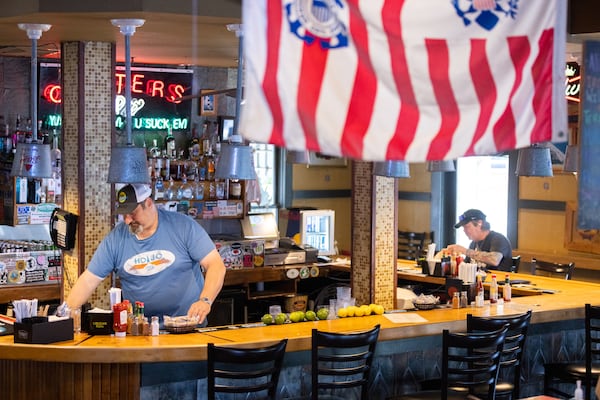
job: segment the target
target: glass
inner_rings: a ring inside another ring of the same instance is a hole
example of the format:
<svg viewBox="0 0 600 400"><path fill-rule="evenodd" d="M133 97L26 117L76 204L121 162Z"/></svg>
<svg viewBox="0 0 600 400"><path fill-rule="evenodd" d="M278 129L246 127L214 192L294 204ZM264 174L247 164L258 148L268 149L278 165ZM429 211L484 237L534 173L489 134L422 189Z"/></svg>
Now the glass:
<svg viewBox="0 0 600 400"><path fill-rule="evenodd" d="M269 306L269 314L274 318L278 315L282 313L282 310L280 305L273 305Z"/></svg>
<svg viewBox="0 0 600 400"><path fill-rule="evenodd" d="M77 334L81 332L81 308L76 308L71 310L71 317L73 320L74 333Z"/></svg>

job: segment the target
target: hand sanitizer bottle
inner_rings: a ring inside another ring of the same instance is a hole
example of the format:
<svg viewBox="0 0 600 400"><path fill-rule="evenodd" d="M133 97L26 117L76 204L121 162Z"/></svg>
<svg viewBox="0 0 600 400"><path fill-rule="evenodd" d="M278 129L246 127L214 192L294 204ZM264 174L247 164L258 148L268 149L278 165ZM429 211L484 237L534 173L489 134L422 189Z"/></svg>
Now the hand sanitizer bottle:
<svg viewBox="0 0 600 400"><path fill-rule="evenodd" d="M584 398L583 390L581 386L581 380L577 380L576 382L577 386L574 393L574 400L583 400Z"/></svg>

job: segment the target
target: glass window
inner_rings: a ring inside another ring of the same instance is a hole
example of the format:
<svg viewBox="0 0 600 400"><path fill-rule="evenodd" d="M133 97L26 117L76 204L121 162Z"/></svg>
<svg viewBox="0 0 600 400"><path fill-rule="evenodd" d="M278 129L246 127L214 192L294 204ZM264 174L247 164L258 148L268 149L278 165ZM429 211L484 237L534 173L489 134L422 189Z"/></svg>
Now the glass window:
<svg viewBox="0 0 600 400"><path fill-rule="evenodd" d="M487 221L491 224L491 229L507 236L508 210L509 156L474 156L458 158L457 164L456 216L462 215L468 208L480 209L486 216ZM464 233L463 229L456 229L456 243L466 246L471 242Z"/></svg>
<svg viewBox="0 0 600 400"><path fill-rule="evenodd" d="M271 211L272 207L276 210L277 201L276 196L276 147L270 144L256 143L249 143L253 149L254 161L260 195L256 195L258 191L256 191L254 196L250 193L250 212L260 212Z"/></svg>

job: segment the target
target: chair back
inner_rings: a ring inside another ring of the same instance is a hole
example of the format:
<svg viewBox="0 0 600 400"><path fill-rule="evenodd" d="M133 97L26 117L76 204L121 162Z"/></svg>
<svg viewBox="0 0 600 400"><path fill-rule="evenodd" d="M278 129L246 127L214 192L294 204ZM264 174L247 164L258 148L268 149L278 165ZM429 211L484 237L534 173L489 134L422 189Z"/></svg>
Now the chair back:
<svg viewBox="0 0 600 400"><path fill-rule="evenodd" d="M260 395L264 393L268 399L275 399L279 377L288 339L284 339L273 345L259 348L240 348L216 346L212 343L208 343L207 354L207 392L209 400L215 399L215 393L254 393Z"/></svg>
<svg viewBox="0 0 600 400"><path fill-rule="evenodd" d="M512 399L520 398L521 363L524 352L524 347L531 318L532 311L530 310L525 313L517 315L486 317L473 316L472 314L467 314L467 331L471 332L494 331L502 328L508 326L501 357L499 379L501 381L511 381L509 388L512 392Z"/></svg>
<svg viewBox="0 0 600 400"><path fill-rule="evenodd" d="M312 392L311 399L315 400L319 398L320 391L326 391L337 394L342 389L361 388L361 399L368 399L368 387L372 362L381 325L377 325L372 329L366 332L350 333L333 333L320 331L316 329L312 329L312 347L311 351L312 367Z"/></svg>
<svg viewBox="0 0 600 400"><path fill-rule="evenodd" d="M584 383L586 394L586 399L590 399L594 387L593 383L597 377L594 377L592 373L592 364L597 365L600 361L600 306L593 306L590 304L585 304L585 328L586 350L586 355L585 359L586 365L585 381Z"/></svg>
<svg viewBox="0 0 600 400"><path fill-rule="evenodd" d="M535 258L532 258L531 267L531 275L543 275L557 277L562 277L566 280L571 280L575 264L572 262L568 264L555 263L553 262L539 260Z"/></svg>
<svg viewBox="0 0 600 400"><path fill-rule="evenodd" d="M516 273L518 273L521 259L521 256L519 255L515 256L513 256L512 259L511 272Z"/></svg>
<svg viewBox="0 0 600 400"><path fill-rule="evenodd" d="M442 379L441 386L441 400L447 400L449 393L458 393L464 395L473 394L483 386L487 386L487 399L495 399L495 391L504 342L508 328L505 326L499 330L483 332L468 332L452 333L447 330L443 331Z"/></svg>
<svg viewBox="0 0 600 400"><path fill-rule="evenodd" d="M418 232L398 231L398 258L404 259L415 260L422 256L424 253L425 245L429 235L427 232Z"/></svg>

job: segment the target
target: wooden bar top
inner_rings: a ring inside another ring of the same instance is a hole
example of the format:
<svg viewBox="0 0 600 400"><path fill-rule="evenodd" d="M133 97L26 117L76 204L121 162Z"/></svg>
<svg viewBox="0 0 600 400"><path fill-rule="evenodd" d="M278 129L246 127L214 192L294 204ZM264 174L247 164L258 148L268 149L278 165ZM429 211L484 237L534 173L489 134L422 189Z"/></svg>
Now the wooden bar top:
<svg viewBox="0 0 600 400"><path fill-rule="evenodd" d="M461 309L441 308L425 311L413 311L373 316L346 318L268 326L244 327L222 327L212 330L187 334L162 334L157 337L147 336L129 336L123 339L110 336L90 336L85 333L75 335L74 340L45 345L15 344L12 336L0 336L0 358L80 363L106 363L168 362L204 360L206 356L206 346L209 342L239 346L262 345L288 337L287 351L301 351L310 349L311 330L315 328L326 331L347 332L366 330L381 323L380 341L385 341L439 335L443 329L464 330L466 314L484 315L515 314L531 309L533 313L532 324L584 318L584 303L600 304L600 284L520 274L510 274L515 279L528 279L534 286L554 292L531 296L514 297L511 302L505 303L502 311L488 303L482 308L469 307ZM422 321L412 322L413 317L422 317Z"/></svg>

